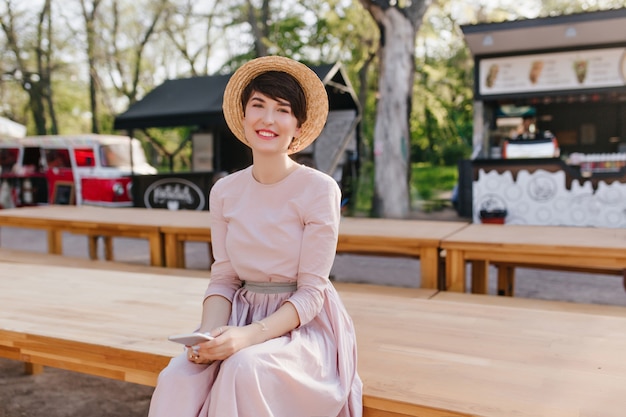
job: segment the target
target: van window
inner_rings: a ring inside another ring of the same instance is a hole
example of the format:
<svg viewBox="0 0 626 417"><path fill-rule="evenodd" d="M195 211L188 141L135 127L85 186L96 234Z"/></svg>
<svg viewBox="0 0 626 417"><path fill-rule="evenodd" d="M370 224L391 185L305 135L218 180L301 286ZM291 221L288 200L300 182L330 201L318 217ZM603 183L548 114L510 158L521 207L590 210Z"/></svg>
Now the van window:
<svg viewBox="0 0 626 417"><path fill-rule="evenodd" d="M76 163L78 167L95 167L95 160L94 153L93 149L89 148L85 148L83 149L75 149L74 152Z"/></svg>
<svg viewBox="0 0 626 417"><path fill-rule="evenodd" d="M102 166L105 167L130 168L131 164L131 149L129 143L120 143L116 144L112 144L102 145L100 152ZM133 143L132 152L132 159L133 164L138 165L147 164L147 162L144 151L140 144L136 143Z"/></svg>
<svg viewBox="0 0 626 417"><path fill-rule="evenodd" d="M22 165L26 167L30 166L34 168L38 171L40 170L41 162L41 149L37 147L25 147L24 149Z"/></svg>
<svg viewBox="0 0 626 417"><path fill-rule="evenodd" d="M49 168L71 168L70 158L69 154L69 150L65 149L46 149L45 152L46 161Z"/></svg>
<svg viewBox="0 0 626 417"><path fill-rule="evenodd" d="M19 152L17 148L10 148L6 149L0 149L0 172L10 172L17 161Z"/></svg>

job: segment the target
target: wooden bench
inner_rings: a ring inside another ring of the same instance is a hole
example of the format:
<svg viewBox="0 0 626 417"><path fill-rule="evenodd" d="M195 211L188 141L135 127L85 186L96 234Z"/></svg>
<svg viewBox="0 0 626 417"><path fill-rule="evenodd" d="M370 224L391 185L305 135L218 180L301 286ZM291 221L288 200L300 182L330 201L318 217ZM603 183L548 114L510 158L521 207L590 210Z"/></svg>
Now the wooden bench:
<svg viewBox="0 0 626 417"><path fill-rule="evenodd" d="M105 243L105 259L113 260L112 237L147 239L149 246L150 264L154 266L164 266L164 248L161 234L159 227L164 221L167 210L155 210L128 208L111 208L88 206L66 206L48 205L50 206L27 207L12 209L0 210L0 227L30 228L43 230L47 231L48 252L52 254L63 254L63 232L86 235L88 239L89 257L95 260L97 256L97 243L99 238L103 236Z"/></svg>
<svg viewBox="0 0 626 417"><path fill-rule="evenodd" d="M435 289L439 287L440 273L440 265L439 246L442 239L467 226L466 222L403 220L345 217L341 219L336 253L345 254L364 254L380 256L396 256L417 258L420 262L420 279L422 288ZM194 214L190 216L179 216L174 223L161 226L166 253L165 258L167 266L185 268L184 249L185 242L190 241L211 243L210 227L208 219L199 218L200 214Z"/></svg>
<svg viewBox="0 0 626 417"><path fill-rule="evenodd" d="M359 372L364 382L364 417L449 416L501 417L506 416L564 416L596 415L606 417L622 417L626 404L622 391L626 383L626 362L623 353L626 348L626 316L619 314L589 314L583 311L563 311L557 307L539 309L526 306L450 300L445 297L463 294L442 294L435 290L383 287L370 285L336 283L337 288L356 326L359 352ZM190 330L199 318L201 297L207 283L204 279L132 272L9 263L0 263L0 356L13 359L153 386L160 371L173 356L181 352L180 347L165 340L168 334ZM518 301L507 297L498 301Z"/></svg>
<svg viewBox="0 0 626 417"><path fill-rule="evenodd" d="M526 267L581 272L608 273L626 278L624 274L626 267L626 230L608 228L508 225L472 224L441 240L441 248L445 251L446 277L444 289L452 291L466 292L465 266L468 261L472 266L471 291L475 293L487 293L488 269L490 264L498 265L498 292L503 295L513 295L514 277L515 267Z"/></svg>

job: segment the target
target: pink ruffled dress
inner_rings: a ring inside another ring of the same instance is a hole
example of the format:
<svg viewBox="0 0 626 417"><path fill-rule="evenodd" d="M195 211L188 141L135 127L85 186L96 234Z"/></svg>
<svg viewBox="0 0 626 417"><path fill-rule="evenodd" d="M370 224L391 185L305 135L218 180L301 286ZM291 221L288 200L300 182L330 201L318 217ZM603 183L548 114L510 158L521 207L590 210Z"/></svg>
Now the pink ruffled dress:
<svg viewBox="0 0 626 417"><path fill-rule="evenodd" d="M213 186L210 197L211 229L215 262L211 269L211 280L205 295L222 295L233 302L229 326L242 326L270 315L286 302L292 302L299 315L301 326L283 336L243 349L225 360L208 365L197 365L188 361L184 353L173 359L161 373L152 398L149 417L362 417L362 383L358 375L356 339L352 321L328 277L334 261L340 216L340 190L332 178L310 167L300 166L279 183L264 186L253 178L251 167L221 179Z"/></svg>

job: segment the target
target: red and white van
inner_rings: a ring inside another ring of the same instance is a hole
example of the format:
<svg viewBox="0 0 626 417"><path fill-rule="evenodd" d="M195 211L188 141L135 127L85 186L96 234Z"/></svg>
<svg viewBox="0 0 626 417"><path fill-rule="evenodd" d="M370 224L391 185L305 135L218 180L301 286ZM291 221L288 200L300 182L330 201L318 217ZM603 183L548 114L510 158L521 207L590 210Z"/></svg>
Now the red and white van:
<svg viewBox="0 0 626 417"><path fill-rule="evenodd" d="M125 136L85 134L81 135L31 136L22 138L0 137L0 206L5 208L47 204L84 204L108 206L132 206L131 179L133 175L156 174L156 169L148 164L143 148L137 139Z"/></svg>

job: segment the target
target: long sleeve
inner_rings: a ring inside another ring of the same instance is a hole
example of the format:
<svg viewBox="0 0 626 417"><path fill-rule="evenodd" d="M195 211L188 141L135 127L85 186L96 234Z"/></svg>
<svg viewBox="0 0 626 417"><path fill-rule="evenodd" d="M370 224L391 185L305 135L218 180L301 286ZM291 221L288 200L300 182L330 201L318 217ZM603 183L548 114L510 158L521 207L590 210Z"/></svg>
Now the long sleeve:
<svg viewBox="0 0 626 417"><path fill-rule="evenodd" d="M211 237L214 261L211 267L211 277L209 285L205 293L205 298L211 295L220 295L232 301L235 292L240 287L242 283L232 265L226 249L226 236L228 227L228 223L223 214L223 182L220 180L212 187L209 199Z"/></svg>
<svg viewBox="0 0 626 417"><path fill-rule="evenodd" d="M330 284L329 275L335 258L340 216L340 191L335 181L329 178L322 183L322 187L313 187L316 192L310 197L314 200L305 208L304 226L297 278L298 290L287 300L294 305L299 314L301 326L312 320L320 311L323 305L325 288Z"/></svg>

